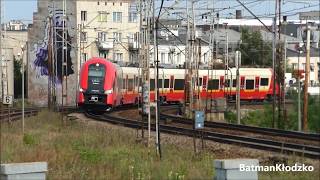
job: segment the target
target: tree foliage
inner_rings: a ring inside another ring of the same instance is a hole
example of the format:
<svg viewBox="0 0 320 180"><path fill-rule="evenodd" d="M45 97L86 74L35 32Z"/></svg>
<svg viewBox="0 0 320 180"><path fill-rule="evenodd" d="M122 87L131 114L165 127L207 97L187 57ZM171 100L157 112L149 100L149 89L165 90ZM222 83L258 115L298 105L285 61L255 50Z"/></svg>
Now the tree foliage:
<svg viewBox="0 0 320 180"><path fill-rule="evenodd" d="M22 76L21 69L22 65L21 61L14 59L14 97L17 98L21 98L22 96ZM26 77L25 79L25 86L26 84ZM26 85L25 87L25 94L26 92ZM25 72L25 78L26 76L26 70Z"/></svg>
<svg viewBox="0 0 320 180"><path fill-rule="evenodd" d="M241 41L242 41L240 45L241 57L242 65L251 65L268 66L272 65L272 47L271 43L263 41L260 31L254 31L250 32L247 28L242 28L241 31Z"/></svg>

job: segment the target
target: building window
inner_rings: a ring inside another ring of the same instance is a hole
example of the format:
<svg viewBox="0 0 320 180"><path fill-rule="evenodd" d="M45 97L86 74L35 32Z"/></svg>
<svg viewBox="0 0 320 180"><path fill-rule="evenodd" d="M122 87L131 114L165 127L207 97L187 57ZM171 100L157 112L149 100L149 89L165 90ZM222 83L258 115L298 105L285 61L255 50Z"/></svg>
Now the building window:
<svg viewBox="0 0 320 180"><path fill-rule="evenodd" d="M98 21L101 22L107 22L107 17L108 13L104 11L100 11L99 14L98 19L99 17Z"/></svg>
<svg viewBox="0 0 320 180"><path fill-rule="evenodd" d="M177 56L177 64L180 64L181 62L181 53L178 53Z"/></svg>
<svg viewBox="0 0 320 180"><path fill-rule="evenodd" d="M206 53L204 53L203 58L204 62L206 63L207 62L208 54Z"/></svg>
<svg viewBox="0 0 320 180"><path fill-rule="evenodd" d="M314 66L315 68L314 64L315 63L310 63L310 72L314 72Z"/></svg>
<svg viewBox="0 0 320 180"><path fill-rule="evenodd" d="M127 35L128 39L128 43L133 43L134 41L134 34L132 33L128 33L128 37Z"/></svg>
<svg viewBox="0 0 320 180"><path fill-rule="evenodd" d="M99 57L105 58L106 60L107 56L107 53L104 51L99 51Z"/></svg>
<svg viewBox="0 0 320 180"><path fill-rule="evenodd" d="M107 40L107 33L105 32L99 32L98 35L98 40L102 42L106 42Z"/></svg>
<svg viewBox="0 0 320 180"><path fill-rule="evenodd" d="M87 42L87 32L81 32L80 35L80 41L83 42Z"/></svg>
<svg viewBox="0 0 320 180"><path fill-rule="evenodd" d="M122 61L123 61L123 53L116 53L115 56L115 61L119 62Z"/></svg>
<svg viewBox="0 0 320 180"><path fill-rule="evenodd" d="M150 56L150 60L153 61L154 57L153 58L153 53L151 51Z"/></svg>
<svg viewBox="0 0 320 180"><path fill-rule="evenodd" d="M292 63L292 67L294 70L298 69L298 64L296 63Z"/></svg>
<svg viewBox="0 0 320 180"><path fill-rule="evenodd" d="M168 59L169 63L174 64L173 59L173 53L168 53Z"/></svg>
<svg viewBox="0 0 320 180"><path fill-rule="evenodd" d="M105 6L107 6L107 2L105 2Z"/></svg>
<svg viewBox="0 0 320 180"><path fill-rule="evenodd" d="M122 22L122 12L113 12L113 22L119 22L117 23Z"/></svg>
<svg viewBox="0 0 320 180"><path fill-rule="evenodd" d="M98 0L97 5L100 5L100 2Z"/></svg>
<svg viewBox="0 0 320 180"><path fill-rule="evenodd" d="M87 21L87 11L81 11L81 21Z"/></svg>
<svg viewBox="0 0 320 180"><path fill-rule="evenodd" d="M137 22L137 13L135 12L129 12L129 22L132 23Z"/></svg>
<svg viewBox="0 0 320 180"><path fill-rule="evenodd" d="M161 53L161 61L159 62L164 63L165 63L165 53Z"/></svg>
<svg viewBox="0 0 320 180"><path fill-rule="evenodd" d="M82 53L81 57L82 56L81 62L80 63L82 64L86 61L88 57L87 53Z"/></svg>
<svg viewBox="0 0 320 180"><path fill-rule="evenodd" d="M114 32L113 35L114 40L118 42L121 42L122 40L122 33L120 33Z"/></svg>

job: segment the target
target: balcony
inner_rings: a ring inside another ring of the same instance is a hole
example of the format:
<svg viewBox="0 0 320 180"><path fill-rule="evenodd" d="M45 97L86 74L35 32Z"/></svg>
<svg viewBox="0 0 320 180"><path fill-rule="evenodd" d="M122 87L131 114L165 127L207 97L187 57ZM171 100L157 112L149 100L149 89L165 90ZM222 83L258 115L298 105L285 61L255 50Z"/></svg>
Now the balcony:
<svg viewBox="0 0 320 180"><path fill-rule="evenodd" d="M110 42L106 41L102 41L98 40L97 42L97 46L99 50L108 50L113 49L113 41L108 41Z"/></svg>
<svg viewBox="0 0 320 180"><path fill-rule="evenodd" d="M139 48L138 42L136 41L129 41L128 44L129 50L134 51L138 50Z"/></svg>

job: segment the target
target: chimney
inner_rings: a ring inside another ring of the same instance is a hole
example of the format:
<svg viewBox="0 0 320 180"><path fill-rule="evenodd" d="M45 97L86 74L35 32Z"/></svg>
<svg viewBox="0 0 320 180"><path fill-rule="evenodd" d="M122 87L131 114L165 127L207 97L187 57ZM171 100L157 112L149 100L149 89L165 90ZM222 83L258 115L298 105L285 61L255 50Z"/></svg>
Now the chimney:
<svg viewBox="0 0 320 180"><path fill-rule="evenodd" d="M242 19L242 11L240 10L236 10L236 19Z"/></svg>

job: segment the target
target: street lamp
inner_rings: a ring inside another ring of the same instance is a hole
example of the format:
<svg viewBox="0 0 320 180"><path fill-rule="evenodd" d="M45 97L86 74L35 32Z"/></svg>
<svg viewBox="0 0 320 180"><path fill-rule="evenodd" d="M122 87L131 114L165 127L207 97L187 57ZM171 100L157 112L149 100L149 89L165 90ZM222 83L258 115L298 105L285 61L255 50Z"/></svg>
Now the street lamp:
<svg viewBox="0 0 320 180"><path fill-rule="evenodd" d="M25 92L24 91L25 87L23 86L25 86L24 81L25 77L24 79L24 70L25 72L24 67L24 52L25 48L24 45L21 45L21 53L22 54L18 53L18 58L21 60L22 64L21 62L22 83L22 131L24 135L24 124L25 124L24 120L25 114L24 99L25 98L24 95Z"/></svg>

